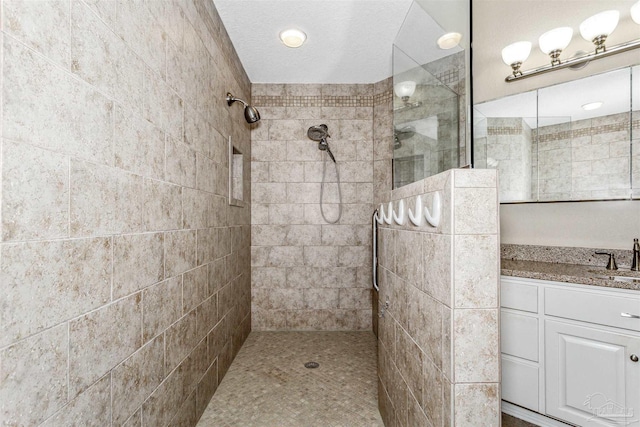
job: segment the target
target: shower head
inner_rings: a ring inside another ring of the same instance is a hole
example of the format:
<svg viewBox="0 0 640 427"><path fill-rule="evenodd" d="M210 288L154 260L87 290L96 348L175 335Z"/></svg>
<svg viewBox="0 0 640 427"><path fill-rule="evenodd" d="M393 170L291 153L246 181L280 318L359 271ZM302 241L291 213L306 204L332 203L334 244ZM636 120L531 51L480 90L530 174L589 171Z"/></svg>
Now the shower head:
<svg viewBox="0 0 640 427"><path fill-rule="evenodd" d="M231 106L235 101L241 102L244 106L244 116L246 121L251 124L256 122L260 120L260 115L257 109L247 103L241 99L234 97L231 93L227 93L226 100L228 105Z"/></svg>
<svg viewBox="0 0 640 427"><path fill-rule="evenodd" d="M307 134L309 138L317 142L321 142L331 135L328 134L328 128L326 124L321 124L316 126L311 126L308 130Z"/></svg>

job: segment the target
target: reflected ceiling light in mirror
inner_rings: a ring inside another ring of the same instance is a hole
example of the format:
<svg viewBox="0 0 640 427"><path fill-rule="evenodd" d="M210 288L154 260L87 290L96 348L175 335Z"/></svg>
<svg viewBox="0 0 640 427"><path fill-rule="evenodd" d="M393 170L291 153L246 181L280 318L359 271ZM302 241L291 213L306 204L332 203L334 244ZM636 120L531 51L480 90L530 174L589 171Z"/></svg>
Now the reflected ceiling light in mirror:
<svg viewBox="0 0 640 427"><path fill-rule="evenodd" d="M551 58L551 65L557 65L561 63L559 57L561 53L569 44L573 35L573 29L570 27L561 27L546 32L539 37L539 46L542 52L549 55Z"/></svg>
<svg viewBox="0 0 640 427"><path fill-rule="evenodd" d="M592 41L596 47L596 53L602 52L606 51L605 40L614 30L618 24L620 12L616 10L611 10L599 13L588 18L580 24L580 32L583 38L588 41Z"/></svg>
<svg viewBox="0 0 640 427"><path fill-rule="evenodd" d="M514 77L522 74L520 68L523 62L529 57L531 50L532 42L525 41L521 41L509 45L502 50L502 58L505 64L510 65L512 68Z"/></svg>
<svg viewBox="0 0 640 427"><path fill-rule="evenodd" d="M394 90L395 94L399 97L405 102L407 102L411 96L415 93L416 85L416 81L403 81L394 85Z"/></svg>
<svg viewBox="0 0 640 427"><path fill-rule="evenodd" d="M582 109L586 111L596 110L597 109L603 106L603 102L597 101L599 102L593 102L582 105Z"/></svg>
<svg viewBox="0 0 640 427"><path fill-rule="evenodd" d="M632 18L635 23L640 24L640 0L632 6L630 10L630 13Z"/></svg>
<svg viewBox="0 0 640 427"><path fill-rule="evenodd" d="M306 40L306 35L303 31L296 29L287 29L280 32L279 36L284 45L291 48L296 48L302 46Z"/></svg>
<svg viewBox="0 0 640 427"><path fill-rule="evenodd" d="M462 34L455 32L449 32L437 39L437 44L440 49L446 50L454 48L458 46L462 38Z"/></svg>

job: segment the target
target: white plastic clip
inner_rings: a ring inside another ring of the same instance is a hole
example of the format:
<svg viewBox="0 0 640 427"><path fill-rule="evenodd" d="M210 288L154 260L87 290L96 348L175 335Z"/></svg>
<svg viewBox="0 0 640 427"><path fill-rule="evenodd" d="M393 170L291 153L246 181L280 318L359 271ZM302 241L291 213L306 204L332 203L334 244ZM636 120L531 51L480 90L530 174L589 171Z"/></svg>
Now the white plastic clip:
<svg viewBox="0 0 640 427"><path fill-rule="evenodd" d="M388 207L387 215L385 216L385 220L386 224L391 225L393 220L393 207L392 202L389 202Z"/></svg>
<svg viewBox="0 0 640 427"><path fill-rule="evenodd" d="M385 216L384 212L383 205L381 204L378 211L378 216L377 214L376 220L378 223L379 224L383 224L385 221Z"/></svg>
<svg viewBox="0 0 640 427"><path fill-rule="evenodd" d="M426 220L431 226L436 227L439 225L441 218L441 201L439 192L436 191L433 197L431 213L426 206L424 210L424 215Z"/></svg>
<svg viewBox="0 0 640 427"><path fill-rule="evenodd" d="M413 224L415 226L421 227L423 214L422 199L420 195L416 197L415 210L415 216L414 214L411 209L412 208L408 208L408 215L410 220Z"/></svg>
<svg viewBox="0 0 640 427"><path fill-rule="evenodd" d="M392 212L393 216L393 218L398 225L404 225L405 221L406 221L406 217L404 205L404 201L400 199L398 206L398 215L396 215L395 211Z"/></svg>

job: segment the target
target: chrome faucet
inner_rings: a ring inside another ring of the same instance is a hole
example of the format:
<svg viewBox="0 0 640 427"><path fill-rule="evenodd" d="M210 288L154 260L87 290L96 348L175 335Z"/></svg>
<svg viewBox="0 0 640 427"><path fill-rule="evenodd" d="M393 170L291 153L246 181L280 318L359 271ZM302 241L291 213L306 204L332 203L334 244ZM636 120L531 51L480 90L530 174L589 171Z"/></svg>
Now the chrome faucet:
<svg viewBox="0 0 640 427"><path fill-rule="evenodd" d="M640 244L637 237L634 239L633 251L633 255L631 269L633 271L640 271Z"/></svg>
<svg viewBox="0 0 640 427"><path fill-rule="evenodd" d="M615 260L615 256L613 253L603 252L597 252L596 250L595 254L602 255L608 255L609 257L608 263L606 267L607 270L617 270L618 268Z"/></svg>

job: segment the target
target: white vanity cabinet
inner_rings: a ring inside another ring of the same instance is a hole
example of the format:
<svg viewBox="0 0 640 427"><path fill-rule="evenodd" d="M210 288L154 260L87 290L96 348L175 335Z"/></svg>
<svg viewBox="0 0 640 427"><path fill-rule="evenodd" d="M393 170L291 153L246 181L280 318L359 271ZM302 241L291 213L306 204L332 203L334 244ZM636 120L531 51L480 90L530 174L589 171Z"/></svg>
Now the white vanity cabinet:
<svg viewBox="0 0 640 427"><path fill-rule="evenodd" d="M621 314L640 315L640 292L635 291L516 278L503 276L501 285L502 295L501 323L503 400L538 413L580 426L640 426L640 351L640 320ZM527 420L543 426L554 426L554 420L534 414ZM529 302L528 307L519 302L515 308L513 302L526 298Z"/></svg>

